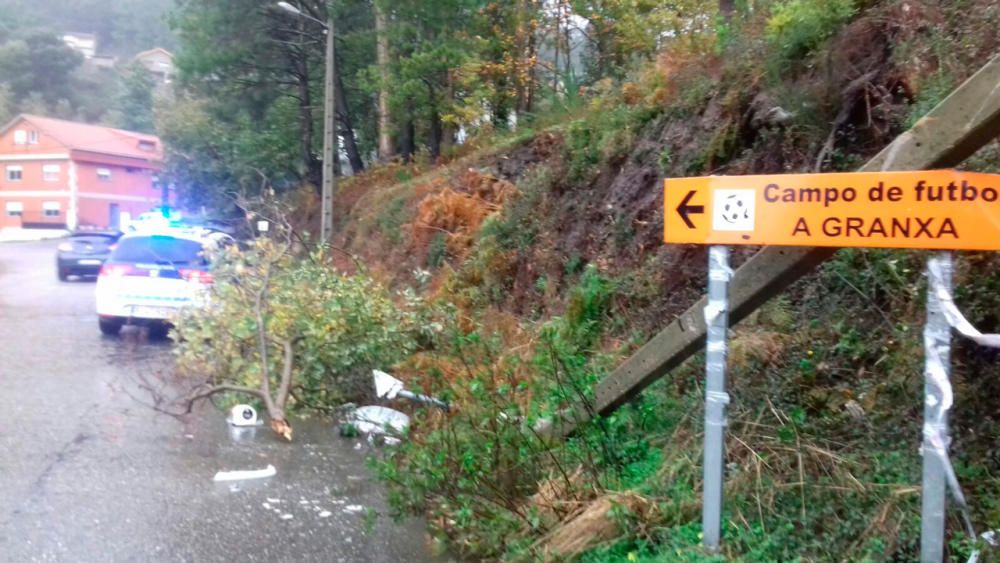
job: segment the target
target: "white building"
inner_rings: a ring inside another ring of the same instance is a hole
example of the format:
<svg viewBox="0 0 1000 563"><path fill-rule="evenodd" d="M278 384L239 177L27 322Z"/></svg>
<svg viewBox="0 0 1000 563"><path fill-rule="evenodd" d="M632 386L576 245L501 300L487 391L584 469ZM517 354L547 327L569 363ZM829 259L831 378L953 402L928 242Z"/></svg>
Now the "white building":
<svg viewBox="0 0 1000 563"><path fill-rule="evenodd" d="M93 34L72 32L63 34L62 39L67 46L83 55L85 59L90 59L95 56L97 48L97 36Z"/></svg>

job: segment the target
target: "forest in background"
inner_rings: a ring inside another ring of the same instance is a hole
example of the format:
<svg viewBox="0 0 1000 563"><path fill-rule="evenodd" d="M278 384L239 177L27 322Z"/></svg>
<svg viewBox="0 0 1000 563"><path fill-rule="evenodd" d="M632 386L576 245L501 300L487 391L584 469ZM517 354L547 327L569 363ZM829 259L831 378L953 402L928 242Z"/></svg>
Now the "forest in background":
<svg viewBox="0 0 1000 563"><path fill-rule="evenodd" d="M0 5L0 123L20 113L31 113L150 132L154 131L153 116L155 83L145 70L129 63L137 53L155 47L174 49L177 44L169 26L168 16L175 3L171 0L69 0L1 0ZM97 41L97 56L115 58L115 65L109 68L88 63L83 56L66 46L61 38L64 33L95 34Z"/></svg>

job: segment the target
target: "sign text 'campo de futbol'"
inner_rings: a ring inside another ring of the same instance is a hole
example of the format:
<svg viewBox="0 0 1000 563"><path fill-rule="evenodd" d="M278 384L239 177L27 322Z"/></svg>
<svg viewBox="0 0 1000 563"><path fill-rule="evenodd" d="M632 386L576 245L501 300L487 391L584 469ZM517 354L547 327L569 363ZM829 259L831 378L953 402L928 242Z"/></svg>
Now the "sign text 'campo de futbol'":
<svg viewBox="0 0 1000 563"><path fill-rule="evenodd" d="M732 176L721 176L669 179L665 180L665 207L664 240L669 243L908 248L931 249L1000 250L1000 175L961 172L953 170L929 171Z"/></svg>

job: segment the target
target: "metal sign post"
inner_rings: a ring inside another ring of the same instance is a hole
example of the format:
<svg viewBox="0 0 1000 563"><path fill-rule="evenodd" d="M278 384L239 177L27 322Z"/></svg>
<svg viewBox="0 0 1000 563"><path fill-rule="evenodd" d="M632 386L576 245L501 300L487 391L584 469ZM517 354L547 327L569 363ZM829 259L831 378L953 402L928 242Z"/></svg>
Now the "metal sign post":
<svg viewBox="0 0 1000 563"><path fill-rule="evenodd" d="M732 272L729 266L729 248L725 246L711 246L709 250L709 264L708 301L704 311L707 328L706 365L706 386L703 479L703 544L709 551L716 551L720 548L722 513L722 494L724 476L726 409L730 399L726 391L726 361L728 318L728 287Z"/></svg>
<svg viewBox="0 0 1000 563"><path fill-rule="evenodd" d="M952 398L945 393L949 376L950 358L951 328L943 310L943 305L938 290L952 291L952 254L946 251L928 258L927 318L924 333L925 357L924 416L922 454L921 561L927 563L943 561L946 499L945 462L949 440L948 436L947 413Z"/></svg>

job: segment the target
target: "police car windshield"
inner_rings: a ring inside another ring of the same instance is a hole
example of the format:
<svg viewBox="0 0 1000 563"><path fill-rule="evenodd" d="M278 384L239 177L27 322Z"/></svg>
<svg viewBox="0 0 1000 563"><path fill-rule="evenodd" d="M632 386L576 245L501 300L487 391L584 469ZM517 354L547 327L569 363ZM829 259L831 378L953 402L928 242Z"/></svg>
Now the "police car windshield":
<svg viewBox="0 0 1000 563"><path fill-rule="evenodd" d="M182 265L205 264L202 245L195 241L165 236L154 235L154 236L131 237L121 240L112 254L111 259L118 262L145 263Z"/></svg>

